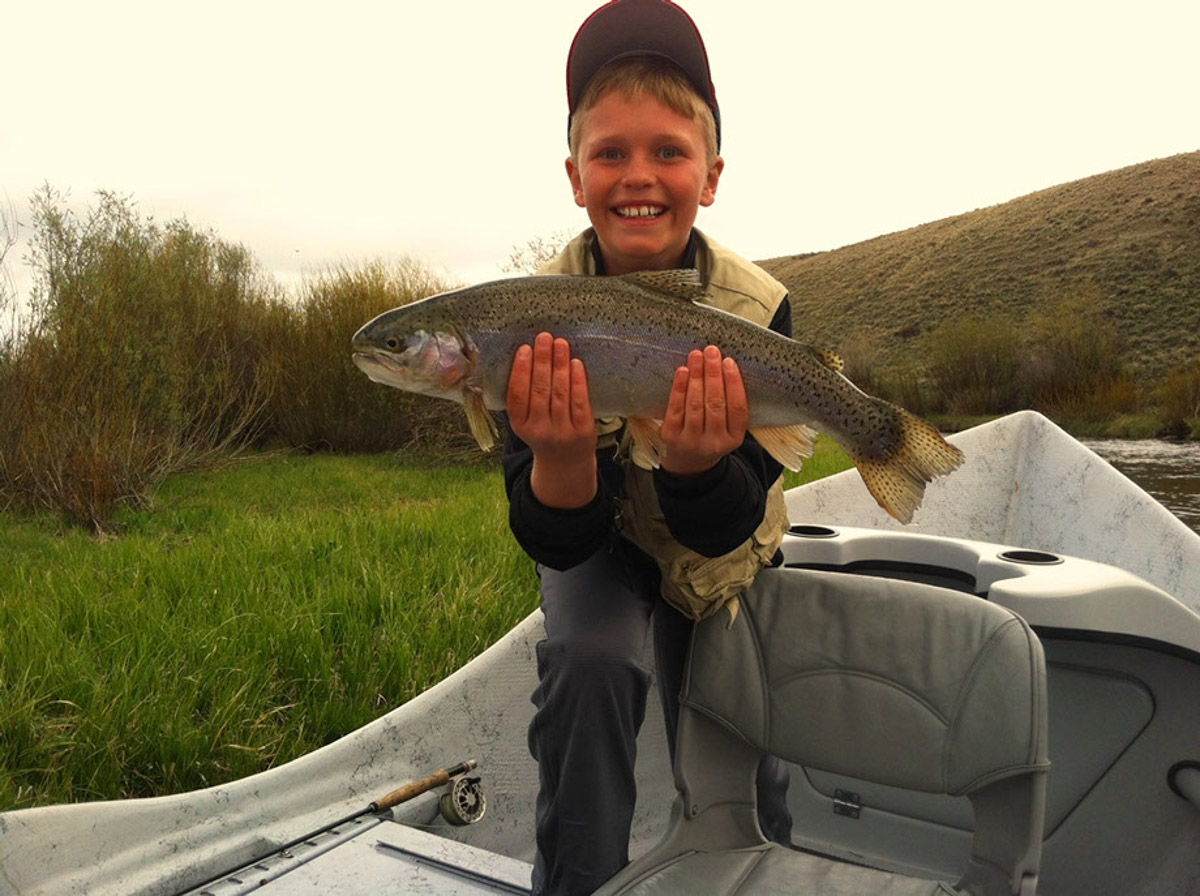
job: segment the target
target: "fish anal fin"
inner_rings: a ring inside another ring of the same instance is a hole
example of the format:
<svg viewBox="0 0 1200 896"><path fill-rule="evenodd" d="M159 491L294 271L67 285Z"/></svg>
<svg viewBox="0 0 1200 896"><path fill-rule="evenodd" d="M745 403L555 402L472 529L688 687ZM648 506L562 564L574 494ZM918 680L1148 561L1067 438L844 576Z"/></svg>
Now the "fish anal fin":
<svg viewBox="0 0 1200 896"><path fill-rule="evenodd" d="M893 408L899 417L900 437L897 446L888 457L880 459L853 456L855 463L869 491L882 508L901 523L909 524L922 502L926 484L936 477L950 473L964 461L964 455L960 449L948 443L933 425L911 413L900 408Z"/></svg>
<svg viewBox="0 0 1200 896"><path fill-rule="evenodd" d="M498 435L498 431L494 418L485 405L482 394L476 391L466 390L463 394L463 402L470 431L482 450L486 452L491 450L495 446Z"/></svg>
<svg viewBox="0 0 1200 896"><path fill-rule="evenodd" d="M793 471L800 470L804 459L812 456L816 431L803 424L786 425L751 428L750 433L767 452L786 468Z"/></svg>
<svg viewBox="0 0 1200 896"><path fill-rule="evenodd" d="M624 275L620 278L649 290L669 297L694 301L708 294L700 278L698 270L692 269L673 269L664 271L645 271Z"/></svg>
<svg viewBox="0 0 1200 896"><path fill-rule="evenodd" d="M631 440L629 456L636 465L644 469L658 469L665 454L665 448L660 432L662 421L646 418L628 418L627 423L627 431Z"/></svg>

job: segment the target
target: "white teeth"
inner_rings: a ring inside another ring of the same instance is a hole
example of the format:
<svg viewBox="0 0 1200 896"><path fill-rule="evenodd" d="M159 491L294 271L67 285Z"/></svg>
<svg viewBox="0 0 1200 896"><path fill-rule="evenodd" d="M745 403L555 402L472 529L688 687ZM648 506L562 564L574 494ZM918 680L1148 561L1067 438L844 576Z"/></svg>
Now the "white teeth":
<svg viewBox="0 0 1200 896"><path fill-rule="evenodd" d="M618 214L625 217L655 217L662 214L664 209L658 206L650 206L645 205L634 207L622 207L618 209Z"/></svg>

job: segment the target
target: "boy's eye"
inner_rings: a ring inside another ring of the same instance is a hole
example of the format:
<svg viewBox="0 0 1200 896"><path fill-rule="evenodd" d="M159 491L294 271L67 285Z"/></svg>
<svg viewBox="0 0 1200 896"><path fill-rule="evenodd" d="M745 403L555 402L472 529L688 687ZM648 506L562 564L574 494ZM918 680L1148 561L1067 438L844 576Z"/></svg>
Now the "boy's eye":
<svg viewBox="0 0 1200 896"><path fill-rule="evenodd" d="M619 150L612 148L602 150L598 153L598 157L605 160L615 161L621 158L621 153Z"/></svg>
<svg viewBox="0 0 1200 896"><path fill-rule="evenodd" d="M665 147L660 150L660 156L665 159L671 159L678 158L681 154L679 150L675 147Z"/></svg>

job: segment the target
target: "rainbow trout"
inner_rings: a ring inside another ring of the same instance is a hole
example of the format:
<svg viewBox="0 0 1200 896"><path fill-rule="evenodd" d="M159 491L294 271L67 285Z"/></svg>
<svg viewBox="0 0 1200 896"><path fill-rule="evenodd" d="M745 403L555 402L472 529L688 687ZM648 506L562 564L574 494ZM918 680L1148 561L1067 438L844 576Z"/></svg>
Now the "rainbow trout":
<svg viewBox="0 0 1200 896"><path fill-rule="evenodd" d="M595 416L626 418L633 443L630 457L642 467L655 467L663 449L655 436L665 412L674 372L692 349L715 345L738 363L749 399L750 433L770 454L793 471L811 454L814 429L826 432L846 448L874 499L891 515L906 524L922 501L926 483L957 468L964 458L932 425L899 407L862 392L840 373L841 361L831 353L785 337L733 315L701 303L706 295L695 270L677 270L612 277L544 276L504 279L443 293L388 311L365 324L353 338L353 361L374 381L407 391L453 400L464 404L471 432L485 451L493 446L498 432L491 412L504 408L509 374L516 349L544 330L567 340L587 371L589 396Z"/></svg>

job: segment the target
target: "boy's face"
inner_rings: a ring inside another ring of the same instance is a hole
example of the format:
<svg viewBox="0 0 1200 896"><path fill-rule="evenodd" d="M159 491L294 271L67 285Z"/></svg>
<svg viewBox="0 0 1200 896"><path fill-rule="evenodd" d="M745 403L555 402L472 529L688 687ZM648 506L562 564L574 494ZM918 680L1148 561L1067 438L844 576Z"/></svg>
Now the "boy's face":
<svg viewBox="0 0 1200 896"><path fill-rule="evenodd" d="M595 230L608 273L614 275L643 270L664 270L680 266L699 207L712 205L723 163L719 156L710 164L701 122L681 115L651 96L626 97L619 91L610 91L585 113L577 153L565 163L577 205L585 208Z"/></svg>

